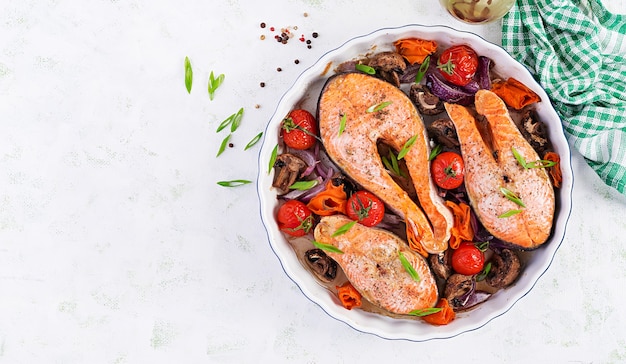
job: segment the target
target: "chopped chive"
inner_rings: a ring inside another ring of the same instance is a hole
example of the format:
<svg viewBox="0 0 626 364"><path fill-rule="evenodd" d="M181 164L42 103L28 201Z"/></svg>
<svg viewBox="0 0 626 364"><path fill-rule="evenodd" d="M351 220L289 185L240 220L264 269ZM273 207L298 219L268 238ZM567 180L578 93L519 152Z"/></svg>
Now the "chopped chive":
<svg viewBox="0 0 626 364"><path fill-rule="evenodd" d="M416 140L418 135L415 135L409 139L404 145L400 152L399 152L397 156L397 160L399 160L403 158L408 152L411 147L412 147Z"/></svg>
<svg viewBox="0 0 626 364"><path fill-rule="evenodd" d="M338 137L339 136L344 132L346 126L347 116L344 114L342 114L340 121L340 125L338 133Z"/></svg>
<svg viewBox="0 0 626 364"><path fill-rule="evenodd" d="M431 161L438 155L441 153L443 148L442 145L438 144L437 144L430 152L428 160Z"/></svg>
<svg viewBox="0 0 626 364"><path fill-rule="evenodd" d="M322 250L335 253L341 254L345 253L342 250L332 245L328 244L324 244L316 241L312 241L312 242L314 245L316 247Z"/></svg>
<svg viewBox="0 0 626 364"><path fill-rule="evenodd" d="M289 189L298 190L308 190L316 186L319 182L316 180L311 180L309 181L300 181L294 182L290 187L289 185Z"/></svg>
<svg viewBox="0 0 626 364"><path fill-rule="evenodd" d="M268 170L268 174L270 173L276 161L278 154L278 143L273 149L271 155Z"/></svg>
<svg viewBox="0 0 626 364"><path fill-rule="evenodd" d="M506 198L513 202L522 207L526 207L525 205L522 201L515 193L508 189L501 186L500 190Z"/></svg>
<svg viewBox="0 0 626 364"><path fill-rule="evenodd" d="M405 269L413 279L414 280L418 282L421 280L418 273L410 263L403 253L399 250L399 258L401 262L401 263Z"/></svg>
<svg viewBox="0 0 626 364"><path fill-rule="evenodd" d="M261 132L254 137L253 137L251 141L245 146L244 151L249 149L257 143L261 138L263 134L263 132Z"/></svg>
<svg viewBox="0 0 626 364"><path fill-rule="evenodd" d="M186 55L184 63L185 73L185 85L188 92L189 94L192 88L193 76L193 72L191 64L189 59Z"/></svg>
<svg viewBox="0 0 626 364"><path fill-rule="evenodd" d="M216 157L219 157L225 150L227 146L232 134L230 134L224 138L221 144L217 154Z"/></svg>
<svg viewBox="0 0 626 364"><path fill-rule="evenodd" d="M498 218L507 218L513 216L522 212L522 210L518 209L512 209L514 210L510 210L498 216Z"/></svg>
<svg viewBox="0 0 626 364"><path fill-rule="evenodd" d="M414 83L415 81L416 85L418 83L422 80L425 74L428 69L430 61L430 56L427 56L424 60L419 69L416 75Z"/></svg>
<svg viewBox="0 0 626 364"><path fill-rule="evenodd" d="M242 117L243 117L244 109L242 106L233 116L233 119L231 125L231 132L233 132L238 128L241 123Z"/></svg>
<svg viewBox="0 0 626 364"><path fill-rule="evenodd" d="M392 102L390 101L385 101L378 104L370 106L366 111L366 112L370 113L377 112L392 104Z"/></svg>
<svg viewBox="0 0 626 364"><path fill-rule="evenodd" d="M346 233L355 225L357 221L351 221L347 223L338 228L331 236L331 237L335 237Z"/></svg>
<svg viewBox="0 0 626 364"><path fill-rule="evenodd" d="M237 180L224 181L220 181L216 183L219 185L225 187L235 187L251 183L253 182L249 180L239 179L235 179Z"/></svg>
<svg viewBox="0 0 626 364"><path fill-rule="evenodd" d="M356 70L363 72L370 75L374 75L376 72L376 71L373 67L363 64L356 64L355 66Z"/></svg>
<svg viewBox="0 0 626 364"><path fill-rule="evenodd" d="M421 317L429 315L440 312L442 308L431 307L433 308L429 308L414 310L408 313L410 315L414 316Z"/></svg>
<svg viewBox="0 0 626 364"><path fill-rule="evenodd" d="M211 71L209 79L208 87L208 91L210 99L211 101L212 99L213 101L215 92L217 89L222 83L225 77L224 74L221 74L216 78L215 79L213 71Z"/></svg>
<svg viewBox="0 0 626 364"><path fill-rule="evenodd" d="M233 114L229 116L229 117L222 121L216 130L216 132L219 132L225 128L232 123L234 119L236 114Z"/></svg>

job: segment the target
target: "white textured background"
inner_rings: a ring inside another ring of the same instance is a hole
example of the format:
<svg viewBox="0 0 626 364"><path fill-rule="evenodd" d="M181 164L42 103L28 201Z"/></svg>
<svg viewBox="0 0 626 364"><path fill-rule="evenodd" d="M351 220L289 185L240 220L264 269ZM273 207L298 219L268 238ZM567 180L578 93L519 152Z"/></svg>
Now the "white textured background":
<svg viewBox="0 0 626 364"><path fill-rule="evenodd" d="M267 362L342 363L369 362L626 363L626 314L623 308L626 283L626 199L604 185L574 151L574 207L566 237L552 265L533 290L504 315L478 330L452 339L420 343L389 341L357 332L326 315L287 278L270 249L258 215L258 204L254 184L227 190L216 185L216 181L239 178L255 179L258 147L243 152L243 146L266 125L278 100L299 74L325 52L352 37L383 27L412 23L443 24L475 32L496 43L500 42L499 25L469 26L453 20L439 8L437 0L399 0L385 3L377 0L198 1L94 0L2 0L0 7L0 363L238 363ZM241 128L232 137L235 147L215 158L223 133L214 133L218 123L241 107L246 108ZM259 27L261 21L278 28L294 25L313 42L310 50L293 38L286 46L273 41L270 31ZM227 75L213 102L208 99L206 85L211 70ZM183 85L183 58L189 55L194 69L194 88L188 95ZM626 13L622 0L607 2L614 9Z"/></svg>

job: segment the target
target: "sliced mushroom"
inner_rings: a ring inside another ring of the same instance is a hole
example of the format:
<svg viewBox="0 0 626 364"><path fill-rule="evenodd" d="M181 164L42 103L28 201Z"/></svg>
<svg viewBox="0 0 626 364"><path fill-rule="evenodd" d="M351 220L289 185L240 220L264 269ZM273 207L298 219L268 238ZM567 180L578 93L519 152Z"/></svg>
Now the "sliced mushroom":
<svg viewBox="0 0 626 364"><path fill-rule="evenodd" d="M446 280L449 278L453 271L450 261L450 249L448 249L443 252L438 254L431 254L428 260L431 268L434 274L439 278Z"/></svg>
<svg viewBox="0 0 626 364"><path fill-rule="evenodd" d="M447 279L444 291L444 296L448 301L454 310L462 310L468 301L475 288L475 284L474 277L458 274L453 274Z"/></svg>
<svg viewBox="0 0 626 364"><path fill-rule="evenodd" d="M368 65L377 71L376 75L382 79L400 88L400 75L404 73L407 67L404 59L399 53L389 51L387 52L381 52L374 55L368 60Z"/></svg>
<svg viewBox="0 0 626 364"><path fill-rule="evenodd" d="M513 283L518 276L521 270L521 263L519 258L513 250L507 249L502 249L501 252L494 254L491 260L491 269L485 280L486 283L492 287L497 288L503 288Z"/></svg>
<svg viewBox="0 0 626 364"><path fill-rule="evenodd" d="M280 194L288 193L289 187L295 182L302 172L307 168L307 164L298 156L288 153L283 153L277 157L274 167L276 171L272 185L279 190Z"/></svg>
<svg viewBox="0 0 626 364"><path fill-rule="evenodd" d="M305 252L305 257L308 264L312 270L318 278L325 282L330 282L334 280L336 276L337 272L337 263L327 255L323 250L319 249L312 249Z"/></svg>
<svg viewBox="0 0 626 364"><path fill-rule="evenodd" d="M433 121L427 128L428 133L430 137L434 139L437 143L449 148L456 148L459 146L459 142L456 131L455 127L451 120L446 118Z"/></svg>
<svg viewBox="0 0 626 364"><path fill-rule="evenodd" d="M544 155L545 153L550 147L545 124L539 120L531 110L526 110L522 115L520 121L521 131L526 139L540 156Z"/></svg>
<svg viewBox="0 0 626 364"><path fill-rule="evenodd" d="M416 106L421 113L425 115L436 115L442 113L444 110L444 104L441 99L433 94L427 86L419 84L412 84L409 92L409 96L412 101Z"/></svg>

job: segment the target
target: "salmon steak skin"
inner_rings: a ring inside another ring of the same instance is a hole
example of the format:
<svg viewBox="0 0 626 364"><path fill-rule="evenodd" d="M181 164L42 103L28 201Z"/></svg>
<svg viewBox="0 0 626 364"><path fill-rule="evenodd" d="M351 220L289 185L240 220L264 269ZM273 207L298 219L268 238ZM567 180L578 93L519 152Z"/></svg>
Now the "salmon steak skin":
<svg viewBox="0 0 626 364"><path fill-rule="evenodd" d="M471 206L482 224L494 237L523 249L534 249L546 242L551 233L555 209L555 193L546 168L525 168L515 156L514 150L527 162L539 161L540 157L523 136L510 115L505 103L493 92L486 90L479 90L475 96L475 106L477 114L484 116L489 132L491 143L487 143L482 136L476 119L469 109L461 105L446 103L445 108L456 129L465 166L465 185Z"/></svg>
<svg viewBox="0 0 626 364"><path fill-rule="evenodd" d="M343 73L330 77L321 91L318 106L318 118L321 139L328 155L346 174L365 189L378 196L386 205L406 222L407 239L411 247L423 255L440 253L447 248L454 217L440 197L431 177L428 158L430 152L429 141L423 121L415 106L404 92L386 81L361 73ZM377 142L383 142L399 153L405 148L406 152L404 158L419 201L413 201L405 190L396 183L384 165L378 152ZM413 144L405 147L411 139Z"/></svg>
<svg viewBox="0 0 626 364"><path fill-rule="evenodd" d="M407 315L413 311L432 307L437 303L438 295L438 288L434 277L426 261L422 256L410 249L402 239L389 231L373 227L367 227L358 223L354 224L346 233L332 236L338 229L353 220L343 215L333 215L322 218L314 231L315 240L320 243L334 246L344 253L338 253L329 251L325 253L338 263L351 283L367 301L391 313ZM417 273L419 279L414 279L403 265L400 256L400 251Z"/></svg>

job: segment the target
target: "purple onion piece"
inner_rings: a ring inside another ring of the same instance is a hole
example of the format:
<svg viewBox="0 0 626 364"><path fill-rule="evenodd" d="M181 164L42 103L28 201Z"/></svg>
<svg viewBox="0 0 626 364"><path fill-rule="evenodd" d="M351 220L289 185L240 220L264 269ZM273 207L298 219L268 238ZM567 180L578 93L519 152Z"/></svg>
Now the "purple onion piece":
<svg viewBox="0 0 626 364"><path fill-rule="evenodd" d="M491 297L491 293L484 291L479 290L475 290L468 298L464 305L463 306L464 309L467 309L477 305L484 302Z"/></svg>
<svg viewBox="0 0 626 364"><path fill-rule="evenodd" d="M490 58L485 56L479 56L479 61L477 71L475 77L478 84L481 89L490 90L492 85L490 74L491 62L492 62Z"/></svg>
<svg viewBox="0 0 626 364"><path fill-rule="evenodd" d="M317 177L315 180L319 181L317 185L307 190L293 190L282 196L282 198L287 199L297 199L305 203L309 202L312 197L325 189L326 184L326 180L321 177Z"/></svg>
<svg viewBox="0 0 626 364"><path fill-rule="evenodd" d="M476 281L473 277L472 280L472 285L469 291L464 294L460 297L459 296L459 301L461 302L460 306L465 308L467 303L474 294L476 290Z"/></svg>
<svg viewBox="0 0 626 364"><path fill-rule="evenodd" d="M475 80L471 80L468 84L462 87L462 90L471 94L475 94L480 88L480 87L479 83Z"/></svg>
<svg viewBox="0 0 626 364"><path fill-rule="evenodd" d="M416 64L411 64L407 66L404 72L400 77L400 82L403 83L413 83L418 72L421 66L421 64L415 63Z"/></svg>
<svg viewBox="0 0 626 364"><path fill-rule="evenodd" d="M464 105L468 105L472 103L474 95L454 86L447 84L433 73L429 72L427 75L427 81L426 83L432 93L444 101Z"/></svg>

